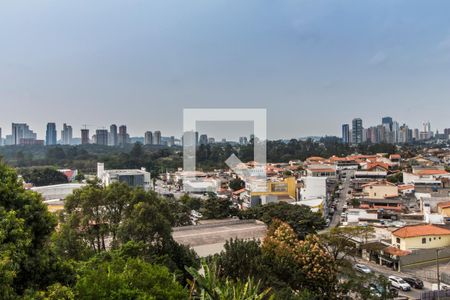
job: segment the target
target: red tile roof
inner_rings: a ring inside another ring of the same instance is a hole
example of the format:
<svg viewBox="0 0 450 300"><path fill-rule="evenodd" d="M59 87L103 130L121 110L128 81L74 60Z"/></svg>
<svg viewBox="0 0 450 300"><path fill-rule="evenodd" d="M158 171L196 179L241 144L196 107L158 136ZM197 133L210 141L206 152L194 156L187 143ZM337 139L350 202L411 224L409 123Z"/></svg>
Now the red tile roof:
<svg viewBox="0 0 450 300"><path fill-rule="evenodd" d="M389 168L389 165L385 163L379 162L371 162L373 163L369 163L368 162L366 170L367 169L368 170L372 170L376 168L376 167L380 167L386 170L390 169Z"/></svg>
<svg viewBox="0 0 450 300"><path fill-rule="evenodd" d="M417 175L445 175L450 174L447 171L443 170L422 170L417 172Z"/></svg>
<svg viewBox="0 0 450 300"><path fill-rule="evenodd" d="M398 186L398 187L400 191L412 189L415 189L415 186L413 185L402 185Z"/></svg>
<svg viewBox="0 0 450 300"><path fill-rule="evenodd" d="M363 187L372 186L396 186L396 185L392 183L385 180L381 181L376 181L370 182L361 186L361 187L365 188Z"/></svg>
<svg viewBox="0 0 450 300"><path fill-rule="evenodd" d="M438 203L437 207L438 206L440 208L449 208L450 206L450 201L446 201L448 202L444 202Z"/></svg>
<svg viewBox="0 0 450 300"><path fill-rule="evenodd" d="M423 236L436 235L450 235L450 230L440 227L433 225L427 224L425 225L412 225L403 227L392 232L393 235L402 238L406 238Z"/></svg>

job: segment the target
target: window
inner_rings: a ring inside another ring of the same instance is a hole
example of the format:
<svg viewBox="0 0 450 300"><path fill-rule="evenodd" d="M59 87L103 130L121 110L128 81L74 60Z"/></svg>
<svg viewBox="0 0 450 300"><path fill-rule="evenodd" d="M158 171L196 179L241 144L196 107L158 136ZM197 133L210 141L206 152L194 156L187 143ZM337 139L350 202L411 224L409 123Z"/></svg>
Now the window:
<svg viewBox="0 0 450 300"><path fill-rule="evenodd" d="M396 241L399 245L400 241L400 238L396 238Z"/></svg>
<svg viewBox="0 0 450 300"><path fill-rule="evenodd" d="M439 237L439 240L441 240L441 237Z"/></svg>
<svg viewBox="0 0 450 300"><path fill-rule="evenodd" d="M422 238L422 244L426 244L426 238Z"/></svg>
<svg viewBox="0 0 450 300"><path fill-rule="evenodd" d="M434 237L434 240L436 240L436 237Z"/></svg>
<svg viewBox="0 0 450 300"><path fill-rule="evenodd" d="M432 239L430 237L429 239L430 243Z"/></svg>

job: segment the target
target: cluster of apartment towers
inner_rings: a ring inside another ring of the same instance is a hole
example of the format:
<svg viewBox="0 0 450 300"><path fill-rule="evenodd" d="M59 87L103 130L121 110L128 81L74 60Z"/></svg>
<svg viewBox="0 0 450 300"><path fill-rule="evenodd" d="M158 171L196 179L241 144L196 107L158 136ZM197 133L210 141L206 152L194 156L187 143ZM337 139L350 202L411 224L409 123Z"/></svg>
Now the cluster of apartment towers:
<svg viewBox="0 0 450 300"><path fill-rule="evenodd" d="M445 129L444 134L439 134L438 130L435 135L431 129L431 123L428 121L423 123L423 130L415 129L411 129L405 124L401 125L390 117L382 117L382 124L376 126L372 126L368 128L363 128L363 120L359 118L352 119L351 128L349 124L342 124L342 142L346 144L377 143L382 143L399 144L422 140L431 140L433 137L447 139L450 133L450 129Z"/></svg>
<svg viewBox="0 0 450 300"><path fill-rule="evenodd" d="M61 132L60 139L58 140L56 125L55 123L47 123L45 140L39 140L36 133L32 131L27 123L12 123L12 130L10 135L7 135L5 139L2 139L0 128L0 145L54 145L59 144L63 145L86 144L93 144L113 146L118 146L127 144L133 141L127 131L127 126L125 125L118 126L114 124L110 126L110 130L104 129L104 128L96 130L94 135L90 137L90 132L86 125L81 131L81 138L73 138L73 127L64 123ZM144 138L144 144L151 145L161 145L162 143L160 131L146 131ZM174 136L168 139L168 144L175 143Z"/></svg>

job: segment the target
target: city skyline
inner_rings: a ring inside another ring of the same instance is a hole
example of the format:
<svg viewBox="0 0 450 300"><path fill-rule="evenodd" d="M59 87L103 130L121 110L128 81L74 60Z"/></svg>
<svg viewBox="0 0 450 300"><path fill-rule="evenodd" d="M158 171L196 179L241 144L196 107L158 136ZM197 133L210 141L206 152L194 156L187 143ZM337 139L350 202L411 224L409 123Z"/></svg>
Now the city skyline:
<svg viewBox="0 0 450 300"><path fill-rule="evenodd" d="M109 120L129 125L131 135L142 134L149 128L157 128L170 135L179 135L182 127L182 109L187 108L266 108L268 112L268 137L272 139L317 135L338 135L341 122L356 116L375 124L379 116L389 110L397 119L418 128L422 121L432 120L434 128L446 128L448 100L450 96L449 80L450 20L447 15L450 2L434 1L434 5L420 1L359 1L339 2L281 1L274 3L256 1L189 3L182 1L121 2L101 0L83 6L65 1L24 4L20 1L4 1L0 6L0 36L9 41L0 48L0 103L2 111L15 112L2 115L1 128L9 128L10 123L18 121L17 114L43 137L46 122L67 123L78 129L84 123L95 125L91 130L109 126Z"/></svg>
<svg viewBox="0 0 450 300"><path fill-rule="evenodd" d="M5 139L9 135L13 135L14 126L18 124L26 126L32 133L35 140L41 140L47 145L55 144L54 140L48 144L49 136L49 125L51 132L52 140L55 139L57 144L72 144L72 139L82 143L82 131L87 130L89 134L90 143L96 143L95 139L98 132L102 133L103 144L113 146L121 145L131 138L141 138L145 141L160 141L154 144L161 144L161 138L180 140L182 139L182 132L178 135L172 135L160 130L147 130L142 133L130 134L130 128L125 124L118 126L117 123L113 123L108 126L102 126L95 129L87 128L92 127L85 124L78 130L68 123L63 123L61 132L58 135L58 124L54 122L47 122L43 137L36 133L40 129L33 128L28 122L21 123L15 122L11 124L12 128L11 132L2 128L2 134L1 138ZM425 121L416 127L392 117L385 115L379 118L379 122L369 124L363 119L357 117L342 123L338 130L339 133L334 135L324 134L320 134L309 136L286 137L280 139L295 139L315 136L319 137L334 136L342 138L344 143L351 143L358 144L366 140L366 131L383 125L387 122L397 124L399 130L402 126L406 126L406 130L421 132L430 132L432 135L437 132L442 134L449 131L450 126L440 129L432 127L432 121ZM198 132L218 141L223 140L238 142L244 137L248 137L252 135L252 122L236 122L230 123L225 121L221 122L202 122L198 124ZM357 133L359 142L354 142L355 136L353 133L356 125L362 129ZM215 132L227 132L226 127L228 127L228 135L219 135L213 133ZM235 131L232 138L229 134L230 129ZM64 136L67 130L70 130L69 136ZM357 125L353 124L356 120L360 120ZM103 132L106 132L106 137Z"/></svg>

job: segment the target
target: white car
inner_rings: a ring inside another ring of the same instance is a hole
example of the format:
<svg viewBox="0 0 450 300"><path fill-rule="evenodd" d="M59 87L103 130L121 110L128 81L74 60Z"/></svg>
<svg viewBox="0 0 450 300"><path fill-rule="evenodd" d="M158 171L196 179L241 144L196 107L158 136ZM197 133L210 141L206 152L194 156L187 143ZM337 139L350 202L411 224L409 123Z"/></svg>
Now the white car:
<svg viewBox="0 0 450 300"><path fill-rule="evenodd" d="M361 264L356 264L354 267L356 271L358 271L362 273L368 274L372 273L372 271L368 266Z"/></svg>
<svg viewBox="0 0 450 300"><path fill-rule="evenodd" d="M396 276L389 276L389 280L392 286L403 291L409 291L411 290L411 286L405 281L401 278Z"/></svg>

